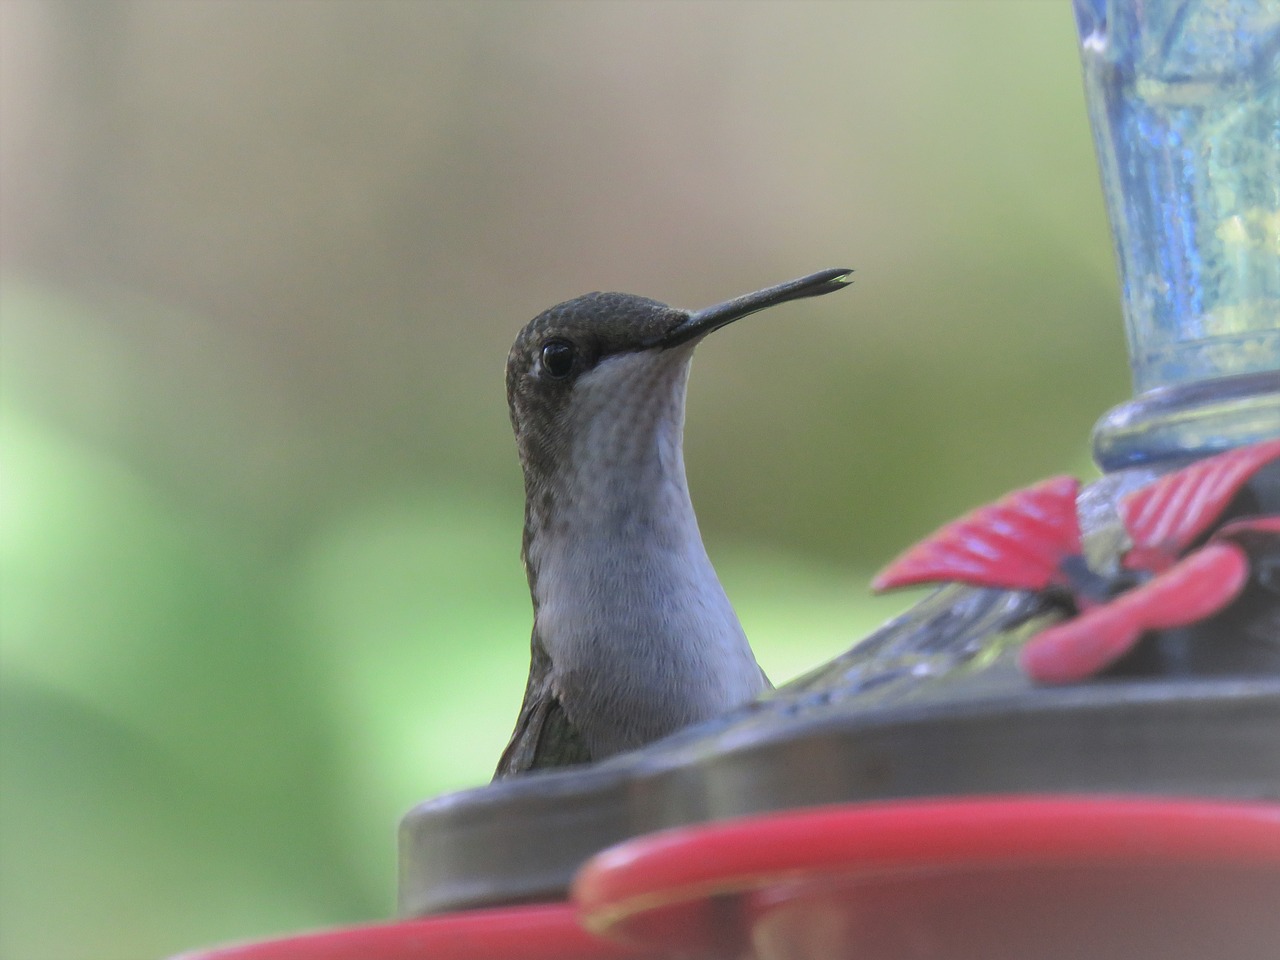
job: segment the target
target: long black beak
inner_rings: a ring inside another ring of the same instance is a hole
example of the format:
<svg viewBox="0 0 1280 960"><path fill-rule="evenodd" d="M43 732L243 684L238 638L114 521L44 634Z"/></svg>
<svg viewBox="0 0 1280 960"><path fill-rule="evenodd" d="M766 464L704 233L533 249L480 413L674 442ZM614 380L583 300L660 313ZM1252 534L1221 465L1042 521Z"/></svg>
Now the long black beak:
<svg viewBox="0 0 1280 960"><path fill-rule="evenodd" d="M852 270L847 268L834 268L748 294L695 312L665 335L656 345L663 347L672 347L709 333L745 316L788 301L822 295L838 290L851 283Z"/></svg>

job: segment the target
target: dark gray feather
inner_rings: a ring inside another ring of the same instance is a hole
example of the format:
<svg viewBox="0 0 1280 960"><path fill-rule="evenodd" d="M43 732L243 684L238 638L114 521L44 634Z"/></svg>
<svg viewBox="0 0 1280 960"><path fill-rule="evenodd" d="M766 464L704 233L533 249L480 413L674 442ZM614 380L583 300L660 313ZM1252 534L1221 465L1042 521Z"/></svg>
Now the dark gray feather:
<svg viewBox="0 0 1280 960"><path fill-rule="evenodd" d="M531 642L531 666L524 699L513 734L500 759L494 776L494 780L535 769L588 763L592 760L579 732L569 719L553 686L551 674L551 662L535 632Z"/></svg>

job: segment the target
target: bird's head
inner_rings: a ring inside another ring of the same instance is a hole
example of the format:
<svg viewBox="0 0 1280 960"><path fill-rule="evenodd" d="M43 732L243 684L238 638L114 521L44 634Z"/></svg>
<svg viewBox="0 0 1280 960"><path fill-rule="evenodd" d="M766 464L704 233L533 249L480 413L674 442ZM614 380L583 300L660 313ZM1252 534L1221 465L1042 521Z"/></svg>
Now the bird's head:
<svg viewBox="0 0 1280 960"><path fill-rule="evenodd" d="M642 297L619 293L590 293L551 307L532 320L518 335L507 360L506 377L509 406L529 493L566 469L580 469L587 460L606 466L632 452L647 453L655 437L673 435L678 445L684 406L684 389L693 348L705 335L745 316L786 301L825 294L849 284L852 270L831 269L692 312Z"/></svg>

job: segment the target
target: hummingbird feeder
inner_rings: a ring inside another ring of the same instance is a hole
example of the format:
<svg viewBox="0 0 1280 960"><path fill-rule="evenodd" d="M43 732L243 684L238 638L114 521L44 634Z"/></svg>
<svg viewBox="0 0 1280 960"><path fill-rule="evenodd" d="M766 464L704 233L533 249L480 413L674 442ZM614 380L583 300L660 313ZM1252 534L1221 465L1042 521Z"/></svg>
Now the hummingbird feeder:
<svg viewBox="0 0 1280 960"><path fill-rule="evenodd" d="M940 589L827 664L734 712L594 765L523 776L425 801L401 823L399 920L187 954L185 960L485 960L489 958L806 958L1054 960L1078 957L1243 960L1275 955L1280 936L1280 405L1280 5L1268 0L1074 0L1088 105L1118 261L1135 397L1101 418L1092 444L1103 478L1086 486L1062 476L1012 494L949 525L887 567L876 587L936 581Z"/></svg>

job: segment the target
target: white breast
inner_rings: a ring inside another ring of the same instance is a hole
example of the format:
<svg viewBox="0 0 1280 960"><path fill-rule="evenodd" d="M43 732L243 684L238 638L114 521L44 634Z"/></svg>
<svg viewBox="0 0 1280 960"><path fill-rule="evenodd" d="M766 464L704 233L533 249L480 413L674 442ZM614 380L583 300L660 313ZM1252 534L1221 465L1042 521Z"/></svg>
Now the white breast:
<svg viewBox="0 0 1280 960"><path fill-rule="evenodd" d="M684 349L630 353L607 359L575 384L570 416L574 447L559 481L554 516L530 546L530 563L536 568L537 630L554 664L554 681L567 711L597 758L642 744L693 722L714 716L757 695L767 684L706 553L688 494L681 447L685 388L692 346Z"/></svg>

